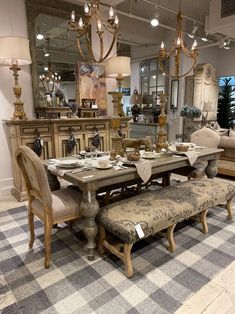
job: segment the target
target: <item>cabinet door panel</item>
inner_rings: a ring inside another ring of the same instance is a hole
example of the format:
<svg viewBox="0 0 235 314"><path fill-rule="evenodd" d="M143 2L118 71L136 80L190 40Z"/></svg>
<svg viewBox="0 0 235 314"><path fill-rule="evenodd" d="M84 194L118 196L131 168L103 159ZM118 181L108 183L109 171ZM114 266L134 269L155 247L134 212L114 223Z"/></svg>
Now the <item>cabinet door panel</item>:
<svg viewBox="0 0 235 314"><path fill-rule="evenodd" d="M47 159L54 157L52 153L52 141L51 137L42 137L43 142L43 146L42 153L40 157L42 160ZM36 138L23 138L22 141L22 145L25 145L31 148L32 150L35 139Z"/></svg>
<svg viewBox="0 0 235 314"><path fill-rule="evenodd" d="M56 157L63 157L70 156L74 154L79 154L80 150L82 150L82 144L83 140L82 135L79 135L75 134L76 143L73 151L69 153L68 150L68 143L69 135L59 135L58 141L59 149L59 156Z"/></svg>

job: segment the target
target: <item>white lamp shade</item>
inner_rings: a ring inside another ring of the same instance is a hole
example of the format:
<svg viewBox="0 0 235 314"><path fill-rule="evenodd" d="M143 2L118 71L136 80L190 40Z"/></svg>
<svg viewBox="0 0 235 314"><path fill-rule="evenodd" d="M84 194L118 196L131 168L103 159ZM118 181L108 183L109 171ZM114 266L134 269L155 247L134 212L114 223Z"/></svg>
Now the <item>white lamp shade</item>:
<svg viewBox="0 0 235 314"><path fill-rule="evenodd" d="M130 58L128 57L120 56L116 56L118 57L113 57L106 61L105 64L105 70L106 76L115 78L120 77L126 77L131 75Z"/></svg>
<svg viewBox="0 0 235 314"><path fill-rule="evenodd" d="M9 66L13 64L14 63L18 62L18 65L24 65L32 63L30 55L29 46L29 40L25 38L19 37L0 37L0 64Z"/></svg>

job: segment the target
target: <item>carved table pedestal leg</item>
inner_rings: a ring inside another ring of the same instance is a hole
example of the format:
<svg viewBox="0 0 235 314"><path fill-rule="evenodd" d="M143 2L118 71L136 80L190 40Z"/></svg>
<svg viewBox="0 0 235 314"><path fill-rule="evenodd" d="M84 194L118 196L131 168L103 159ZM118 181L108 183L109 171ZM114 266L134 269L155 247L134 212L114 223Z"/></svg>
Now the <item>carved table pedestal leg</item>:
<svg viewBox="0 0 235 314"><path fill-rule="evenodd" d="M99 210L99 204L97 200L96 199L96 192L83 192L83 200L81 203L81 211L82 215L86 218L84 227L83 232L87 240L87 244L86 246L88 250L88 260L94 260L95 256L95 252L96 244L95 238L97 234L98 230L95 220L95 218Z"/></svg>
<svg viewBox="0 0 235 314"><path fill-rule="evenodd" d="M213 159L215 160L210 160L209 159L208 164L205 170L207 177L212 179L216 176L218 172L217 163L217 159Z"/></svg>

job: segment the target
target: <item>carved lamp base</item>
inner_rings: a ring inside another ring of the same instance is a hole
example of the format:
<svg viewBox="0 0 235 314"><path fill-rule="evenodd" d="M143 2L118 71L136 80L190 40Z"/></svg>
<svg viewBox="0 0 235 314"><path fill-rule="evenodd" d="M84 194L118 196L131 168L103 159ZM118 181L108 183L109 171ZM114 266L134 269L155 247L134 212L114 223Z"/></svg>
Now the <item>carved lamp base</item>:
<svg viewBox="0 0 235 314"><path fill-rule="evenodd" d="M112 99L113 107L113 115L115 116L124 117L125 115L125 114L123 110L123 105L121 101L123 96L124 95L120 92L109 92L108 94L112 96L113 100Z"/></svg>

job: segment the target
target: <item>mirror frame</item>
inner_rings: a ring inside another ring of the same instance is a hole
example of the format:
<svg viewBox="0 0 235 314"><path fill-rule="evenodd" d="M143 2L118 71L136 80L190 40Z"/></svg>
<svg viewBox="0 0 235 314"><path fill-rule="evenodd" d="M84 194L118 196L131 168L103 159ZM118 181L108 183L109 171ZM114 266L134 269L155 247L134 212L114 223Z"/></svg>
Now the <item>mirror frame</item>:
<svg viewBox="0 0 235 314"><path fill-rule="evenodd" d="M69 20L71 15L72 10L75 10L77 14L84 16L83 7L77 5L72 3L61 1L63 0L25 0L26 6L27 23L28 33L30 44L30 50L32 62L31 66L32 82L34 109L40 108L39 103L39 81L37 64L36 41L36 33L35 20L38 15L42 14L54 16L62 18Z"/></svg>
<svg viewBox="0 0 235 314"><path fill-rule="evenodd" d="M172 79L171 82L171 90L170 105L170 109L174 110L178 109L178 105L179 89L179 80L177 79ZM175 100L176 98L176 102Z"/></svg>

